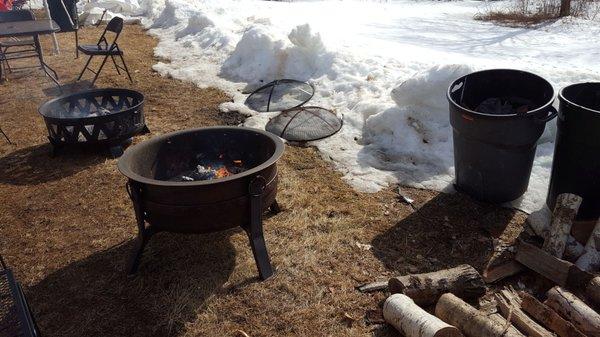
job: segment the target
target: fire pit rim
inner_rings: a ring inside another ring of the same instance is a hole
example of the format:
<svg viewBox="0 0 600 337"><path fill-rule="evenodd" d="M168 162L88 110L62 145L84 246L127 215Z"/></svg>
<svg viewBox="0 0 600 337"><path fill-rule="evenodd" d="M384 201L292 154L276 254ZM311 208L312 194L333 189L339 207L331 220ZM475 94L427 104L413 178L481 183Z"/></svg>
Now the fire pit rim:
<svg viewBox="0 0 600 337"><path fill-rule="evenodd" d="M244 177L253 175L265 169L270 167L278 161L284 152L284 142L277 136L263 130L248 127L228 126L211 126L209 127L203 127L186 129L163 134L129 147L119 159L117 165L120 172L128 178L140 183L157 186L166 187L188 187L210 185L218 184L239 179ZM222 178L206 180L192 181L171 181L159 180L145 177L131 170L128 164L132 159L133 154L143 147L153 144L166 141L167 139L184 134L207 130L242 130L248 132L254 132L267 137L273 141L275 146L275 151L268 159L259 165L243 172Z"/></svg>
<svg viewBox="0 0 600 337"><path fill-rule="evenodd" d="M38 109L39 114L46 119L51 120L58 120L62 123L69 122L80 122L82 121L87 122L96 120L100 117L106 117L104 116L71 117L64 117L54 116L47 114L46 110L57 102L73 96L88 96L91 94L100 93L104 93L107 91L115 91L128 94L130 96L138 96L140 99L138 103L128 108L113 112L109 115L116 115L123 112L137 109L144 104L145 100L143 93L135 90L124 88L109 87L107 88L100 88L85 90L59 96L49 100L40 105Z"/></svg>

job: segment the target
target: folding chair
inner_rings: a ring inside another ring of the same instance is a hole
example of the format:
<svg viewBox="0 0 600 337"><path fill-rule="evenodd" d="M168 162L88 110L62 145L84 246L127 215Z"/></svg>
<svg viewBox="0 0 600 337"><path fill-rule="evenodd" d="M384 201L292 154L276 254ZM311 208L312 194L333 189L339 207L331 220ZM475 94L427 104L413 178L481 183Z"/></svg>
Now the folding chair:
<svg viewBox="0 0 600 337"><path fill-rule="evenodd" d="M80 45L78 48L82 53L89 56L89 57L84 67L77 80L79 81L87 69L88 70L96 75L91 83L91 87L95 83L109 56L110 57L119 75L121 74L121 70L125 71L131 83L133 83L133 81L123 57L123 52L118 46L117 41L123 27L123 19L119 17L114 17L108 24L96 45ZM88 66L94 56L105 56L97 72L93 70ZM115 34L112 42L110 45L106 37L108 31ZM120 57L123 67L117 64L115 57Z"/></svg>
<svg viewBox="0 0 600 337"><path fill-rule="evenodd" d="M33 38L25 38L23 39L15 38L6 39L0 40L0 67L4 67L8 72L12 72L12 69L8 61L20 58L38 57L36 46ZM14 10L16 11L0 12L0 22L10 22L36 20L33 12L26 10Z"/></svg>

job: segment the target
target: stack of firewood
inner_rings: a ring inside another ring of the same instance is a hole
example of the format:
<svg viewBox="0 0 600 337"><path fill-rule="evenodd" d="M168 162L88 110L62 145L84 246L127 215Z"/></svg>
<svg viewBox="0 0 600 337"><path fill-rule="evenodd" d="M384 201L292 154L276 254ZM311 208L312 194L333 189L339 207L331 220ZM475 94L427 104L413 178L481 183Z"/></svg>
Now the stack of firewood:
<svg viewBox="0 0 600 337"><path fill-rule="evenodd" d="M577 196L570 194L562 194L558 198L551 220L545 227L538 226L537 231L543 235L544 243L541 247L520 240L517 244L514 264L518 267L510 270L530 269L556 285L538 297L546 299L543 303L527 291L517 291L511 287L505 287L491 295L495 310L480 310L465 302L478 298L489 290L486 282L492 282L481 276L472 266L466 265L430 273L393 277L387 282L372 283L359 288L363 292L388 289L392 294L385 302L383 308L384 319L407 337L469 336L474 337L495 336L519 337L524 336L547 337L600 337L600 315L592 308L600 306L600 277L598 273L600 266L600 220L596 225L586 244L581 246L570 234L572 224L582 200ZM434 306L433 315L422 308Z"/></svg>

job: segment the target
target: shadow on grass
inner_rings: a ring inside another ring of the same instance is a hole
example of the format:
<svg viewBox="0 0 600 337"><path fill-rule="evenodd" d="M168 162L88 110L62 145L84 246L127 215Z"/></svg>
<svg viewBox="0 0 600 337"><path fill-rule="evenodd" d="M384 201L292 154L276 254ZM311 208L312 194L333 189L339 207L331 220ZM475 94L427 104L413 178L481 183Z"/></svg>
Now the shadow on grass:
<svg viewBox="0 0 600 337"><path fill-rule="evenodd" d="M491 254L493 247L493 238L502 234L513 218L515 210L477 202L460 193L452 194L441 193L423 205L415 205L416 209L414 213L400 221L393 227L376 237L372 242L373 249L375 256L383 262L387 268L401 274L408 274L416 268L418 272L427 272L455 266L457 262L470 264L481 271Z"/></svg>
<svg viewBox="0 0 600 337"><path fill-rule="evenodd" d="M126 263L133 245L131 241L97 253L54 272L37 284L25 289L42 333L47 336L176 336L183 334L186 323L195 320L208 298L228 280L235 263L235 252L229 240L230 232L205 235L183 235L162 233L153 238L146 249L141 267L135 277L126 275Z"/></svg>
<svg viewBox="0 0 600 337"><path fill-rule="evenodd" d="M61 151L60 155L51 158L52 148L49 144L43 144L17 150L0 158L0 182L15 185L35 185L47 182L61 179L96 165L106 160L108 153L104 155L96 149L82 149L78 148L68 151Z"/></svg>

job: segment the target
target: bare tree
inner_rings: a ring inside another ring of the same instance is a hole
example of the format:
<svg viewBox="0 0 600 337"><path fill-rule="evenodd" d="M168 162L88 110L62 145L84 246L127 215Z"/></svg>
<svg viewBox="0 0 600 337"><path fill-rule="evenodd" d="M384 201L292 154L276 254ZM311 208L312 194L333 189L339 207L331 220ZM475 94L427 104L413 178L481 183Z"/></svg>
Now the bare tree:
<svg viewBox="0 0 600 337"><path fill-rule="evenodd" d="M560 12L559 16L561 17L568 16L571 14L571 0L561 0Z"/></svg>

